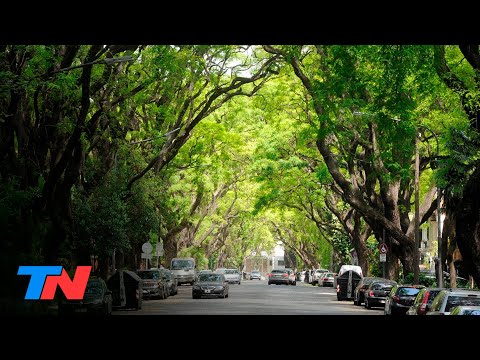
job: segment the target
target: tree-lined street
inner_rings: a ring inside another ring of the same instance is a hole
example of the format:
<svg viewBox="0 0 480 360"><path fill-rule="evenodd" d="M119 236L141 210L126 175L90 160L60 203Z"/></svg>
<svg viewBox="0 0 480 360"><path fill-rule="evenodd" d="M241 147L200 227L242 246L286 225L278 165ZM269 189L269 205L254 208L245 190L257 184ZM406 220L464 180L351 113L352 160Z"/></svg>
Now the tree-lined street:
<svg viewBox="0 0 480 360"><path fill-rule="evenodd" d="M327 268L335 272L344 264L358 263L364 275L384 276L397 281L426 282L423 272L436 273L435 282L442 284L444 271L449 275L445 285L455 287L457 276L465 278L470 287L480 284L480 51L479 45L146 45L23 45L0 45L0 224L4 231L0 245L1 273L16 274L19 265L61 265L72 275L78 265L92 265L92 274L107 279L118 269L135 270L147 267L170 266L170 259L180 256L195 258L197 270L228 267L243 271L247 258L259 255L270 261L277 246L283 247L296 270ZM13 274L0 292L3 308L17 310L18 299L23 299L25 288ZM163 251L147 264L140 249L145 242ZM385 266L380 260L380 243L388 244Z"/></svg>

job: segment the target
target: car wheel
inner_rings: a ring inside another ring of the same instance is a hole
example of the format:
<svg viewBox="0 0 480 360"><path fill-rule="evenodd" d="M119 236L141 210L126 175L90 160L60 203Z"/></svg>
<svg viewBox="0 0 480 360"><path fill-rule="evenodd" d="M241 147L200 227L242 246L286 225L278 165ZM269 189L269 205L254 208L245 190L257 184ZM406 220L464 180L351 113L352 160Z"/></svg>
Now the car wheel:
<svg viewBox="0 0 480 360"><path fill-rule="evenodd" d="M368 303L368 299L365 299L365 308L370 309L371 309L371 305L369 301Z"/></svg>
<svg viewBox="0 0 480 360"><path fill-rule="evenodd" d="M358 301L354 298L353 304L356 306L360 306L359 305Z"/></svg>
<svg viewBox="0 0 480 360"><path fill-rule="evenodd" d="M268 285L271 285L270 281L269 283L268 281Z"/></svg>
<svg viewBox="0 0 480 360"><path fill-rule="evenodd" d="M192 295L193 300L194 299L198 299L200 297L197 295Z"/></svg>

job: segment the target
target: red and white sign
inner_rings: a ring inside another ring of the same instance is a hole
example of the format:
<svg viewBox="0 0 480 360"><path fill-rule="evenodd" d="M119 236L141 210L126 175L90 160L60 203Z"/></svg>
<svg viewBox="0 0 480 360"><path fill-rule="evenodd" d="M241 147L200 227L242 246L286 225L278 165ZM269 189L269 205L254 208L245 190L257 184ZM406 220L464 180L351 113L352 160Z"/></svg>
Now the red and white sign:
<svg viewBox="0 0 480 360"><path fill-rule="evenodd" d="M388 251L388 247L385 243L381 243L379 247L379 250L381 254L386 254Z"/></svg>

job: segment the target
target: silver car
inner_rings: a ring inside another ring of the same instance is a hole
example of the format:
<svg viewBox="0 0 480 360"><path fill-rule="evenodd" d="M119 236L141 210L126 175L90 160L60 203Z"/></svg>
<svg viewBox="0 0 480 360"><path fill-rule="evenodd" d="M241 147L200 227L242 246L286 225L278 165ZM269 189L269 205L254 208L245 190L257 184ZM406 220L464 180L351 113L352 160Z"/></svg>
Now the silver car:
<svg viewBox="0 0 480 360"><path fill-rule="evenodd" d="M256 279L261 280L261 273L257 270L253 270L250 274L250 278L251 280Z"/></svg>
<svg viewBox="0 0 480 360"><path fill-rule="evenodd" d="M429 312L427 312L427 315L449 315L454 308L458 306L480 306L480 291L473 290L459 289L444 289L437 295L433 301Z"/></svg>
<svg viewBox="0 0 480 360"><path fill-rule="evenodd" d="M241 276L240 272L236 269L225 269L223 273L225 277L225 279L229 282L227 283L239 284L240 286L241 282Z"/></svg>

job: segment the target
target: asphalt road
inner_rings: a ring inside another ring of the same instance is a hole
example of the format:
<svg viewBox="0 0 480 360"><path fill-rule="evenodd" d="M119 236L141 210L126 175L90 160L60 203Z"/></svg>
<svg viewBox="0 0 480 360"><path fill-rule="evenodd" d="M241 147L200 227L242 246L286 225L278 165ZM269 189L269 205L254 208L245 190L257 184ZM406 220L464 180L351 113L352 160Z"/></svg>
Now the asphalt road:
<svg viewBox="0 0 480 360"><path fill-rule="evenodd" d="M296 286L274 285L268 285L266 280L243 280L241 285L230 285L229 297L225 299L210 298L192 299L191 292L191 286L183 285L179 287L178 294L163 300L144 300L141 310L124 310L114 311L113 315L232 315L360 315L383 315L383 309L379 308L368 310L363 307L354 306L352 301L338 301L334 288L313 286L298 282Z"/></svg>

